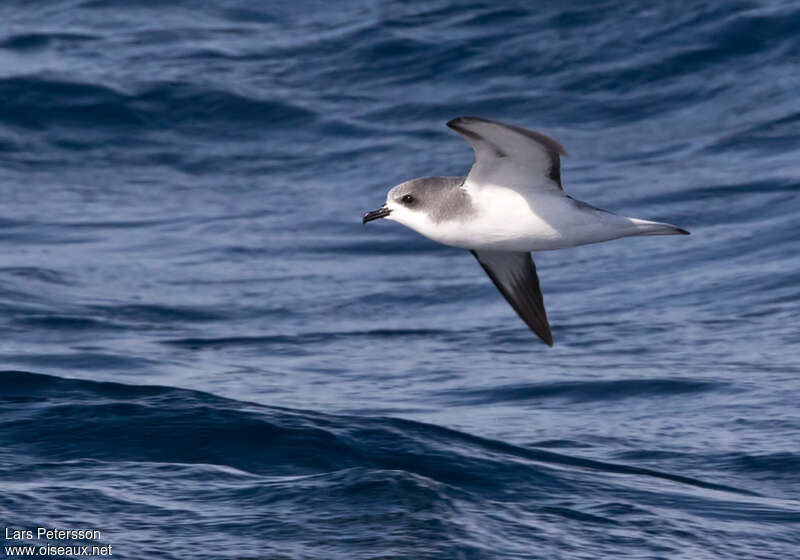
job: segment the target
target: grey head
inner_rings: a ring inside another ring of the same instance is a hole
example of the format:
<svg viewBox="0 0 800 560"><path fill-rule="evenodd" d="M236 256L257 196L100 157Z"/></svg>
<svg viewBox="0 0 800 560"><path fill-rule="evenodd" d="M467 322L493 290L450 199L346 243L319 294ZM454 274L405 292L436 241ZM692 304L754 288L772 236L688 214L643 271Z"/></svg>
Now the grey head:
<svg viewBox="0 0 800 560"><path fill-rule="evenodd" d="M362 220L363 223L377 219L387 217L413 227L409 222L414 222L422 216L435 223L465 219L473 212L470 196L465 190L461 188L465 177L423 177L404 182L394 187L388 192L386 203L377 210L365 213Z"/></svg>

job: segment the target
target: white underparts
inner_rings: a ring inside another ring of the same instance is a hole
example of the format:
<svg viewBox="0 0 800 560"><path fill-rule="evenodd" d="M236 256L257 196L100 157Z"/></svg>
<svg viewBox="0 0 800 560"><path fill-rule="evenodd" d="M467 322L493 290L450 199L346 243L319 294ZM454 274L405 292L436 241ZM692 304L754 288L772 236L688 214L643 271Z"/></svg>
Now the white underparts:
<svg viewBox="0 0 800 560"><path fill-rule="evenodd" d="M534 197L526 197L515 190L494 186L483 188L472 195L472 213L460 219L435 222L423 211L416 211L388 201L391 211L390 218L437 242L461 248L506 251L542 251L560 249L637 235L664 235L680 233L675 226L627 217L600 210L566 197L563 192L555 190L540 192Z"/></svg>

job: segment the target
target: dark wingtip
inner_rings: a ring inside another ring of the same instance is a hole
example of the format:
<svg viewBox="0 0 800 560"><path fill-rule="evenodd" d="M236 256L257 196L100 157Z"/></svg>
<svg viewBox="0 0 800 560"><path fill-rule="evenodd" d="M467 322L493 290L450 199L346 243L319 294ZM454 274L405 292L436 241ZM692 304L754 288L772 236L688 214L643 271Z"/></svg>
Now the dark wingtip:
<svg viewBox="0 0 800 560"><path fill-rule="evenodd" d="M691 232L688 231L682 228L676 228L676 232L683 235L691 235Z"/></svg>
<svg viewBox="0 0 800 560"><path fill-rule="evenodd" d="M461 116L449 120L445 125L452 129L458 130L459 125L466 124L471 121L487 121L479 117L467 116Z"/></svg>
<svg viewBox="0 0 800 560"><path fill-rule="evenodd" d="M534 333L538 335L541 340L550 347L553 347L554 343L553 337L550 328L549 324L546 324L545 327L541 333L534 330Z"/></svg>

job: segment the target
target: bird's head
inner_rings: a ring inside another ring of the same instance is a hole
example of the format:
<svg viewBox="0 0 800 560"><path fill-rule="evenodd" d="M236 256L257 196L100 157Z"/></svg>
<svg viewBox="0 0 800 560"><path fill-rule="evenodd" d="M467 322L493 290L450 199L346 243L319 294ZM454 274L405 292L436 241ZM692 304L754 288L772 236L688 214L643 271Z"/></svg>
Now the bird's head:
<svg viewBox="0 0 800 560"><path fill-rule="evenodd" d="M388 218L425 235L434 238L434 233L437 224L464 217L471 209L468 195L460 186L463 181L462 177L425 177L404 182L389 190L385 203L377 210L365 213L362 219L363 223L380 218Z"/></svg>
<svg viewBox="0 0 800 560"><path fill-rule="evenodd" d="M417 181L407 181L392 188L386 196L386 202L379 208L365 214L361 221L365 223L382 218L387 218L415 230L420 222L427 219L426 204L429 200L424 186Z"/></svg>

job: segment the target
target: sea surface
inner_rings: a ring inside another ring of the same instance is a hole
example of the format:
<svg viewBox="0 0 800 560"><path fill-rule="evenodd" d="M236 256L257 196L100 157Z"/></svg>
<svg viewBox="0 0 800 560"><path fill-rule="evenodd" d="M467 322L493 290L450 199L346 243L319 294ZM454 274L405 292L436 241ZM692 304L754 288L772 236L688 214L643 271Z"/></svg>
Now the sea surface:
<svg viewBox="0 0 800 560"><path fill-rule="evenodd" d="M37 556L78 558L82 546L108 546L119 559L800 559L800 5L796 2L468 2L308 1L4 0L0 5L0 526L2 557L18 557L5 546L33 546ZM388 187L417 176L466 174L473 151L443 123L462 114L495 119L546 132L567 147L561 179L568 194L617 213L679 224L692 236L635 238L534 255L556 343L547 348L518 319L468 252L445 247L387 220L361 225L361 214L382 205ZM90 539L37 539L36 528L101 531Z"/></svg>

